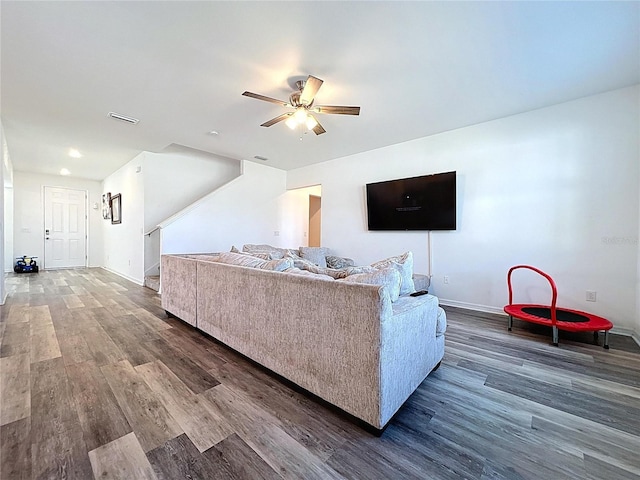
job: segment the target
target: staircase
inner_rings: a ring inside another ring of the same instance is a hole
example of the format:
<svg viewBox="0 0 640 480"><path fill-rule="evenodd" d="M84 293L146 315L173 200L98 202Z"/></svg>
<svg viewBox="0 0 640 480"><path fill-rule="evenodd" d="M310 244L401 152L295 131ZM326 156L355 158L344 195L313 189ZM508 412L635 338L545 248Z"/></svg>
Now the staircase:
<svg viewBox="0 0 640 480"><path fill-rule="evenodd" d="M159 292L160 286L160 276L158 275L147 275L149 276L145 276L144 282L144 286L153 290L157 292Z"/></svg>

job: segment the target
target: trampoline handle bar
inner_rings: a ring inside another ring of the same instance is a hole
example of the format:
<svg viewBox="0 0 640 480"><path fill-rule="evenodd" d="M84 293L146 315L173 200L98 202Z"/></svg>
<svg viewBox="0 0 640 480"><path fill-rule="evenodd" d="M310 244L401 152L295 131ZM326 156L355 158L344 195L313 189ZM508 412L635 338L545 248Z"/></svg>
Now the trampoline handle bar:
<svg viewBox="0 0 640 480"><path fill-rule="evenodd" d="M509 269L507 277L508 288L509 292L509 305L513 305L513 296L511 280L511 276L514 270L519 269L527 269L531 270L547 279L551 287L552 292L551 311L551 320L552 326L555 326L557 321L556 316L556 311L557 289L555 283L551 277L546 273L534 267L527 265L518 265Z"/></svg>

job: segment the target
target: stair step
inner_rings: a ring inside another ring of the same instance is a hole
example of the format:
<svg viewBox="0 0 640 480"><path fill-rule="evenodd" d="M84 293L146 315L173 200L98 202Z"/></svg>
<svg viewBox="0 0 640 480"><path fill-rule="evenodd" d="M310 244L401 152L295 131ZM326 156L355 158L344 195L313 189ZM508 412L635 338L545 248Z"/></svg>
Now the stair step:
<svg viewBox="0 0 640 480"><path fill-rule="evenodd" d="M160 288L160 277L161 276L158 275L154 276L145 276L144 282L144 286L158 292Z"/></svg>

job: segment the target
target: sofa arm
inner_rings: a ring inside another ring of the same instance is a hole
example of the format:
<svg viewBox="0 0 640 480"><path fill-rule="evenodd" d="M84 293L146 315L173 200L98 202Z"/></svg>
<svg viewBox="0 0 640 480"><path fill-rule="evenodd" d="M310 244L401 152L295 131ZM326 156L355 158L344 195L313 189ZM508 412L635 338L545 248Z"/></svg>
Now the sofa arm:
<svg viewBox="0 0 640 480"><path fill-rule="evenodd" d="M428 275L420 274L414 274L413 277L414 282L416 291L424 290L428 290L430 285L430 278Z"/></svg>

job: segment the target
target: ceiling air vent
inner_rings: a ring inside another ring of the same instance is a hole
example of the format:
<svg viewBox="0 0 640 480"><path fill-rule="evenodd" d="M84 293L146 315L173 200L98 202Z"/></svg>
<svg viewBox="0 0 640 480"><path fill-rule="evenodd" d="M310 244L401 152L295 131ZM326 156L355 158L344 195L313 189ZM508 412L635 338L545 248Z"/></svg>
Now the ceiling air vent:
<svg viewBox="0 0 640 480"><path fill-rule="evenodd" d="M269 158L259 155L255 155L254 158L258 160L267 161L268 159Z"/></svg>
<svg viewBox="0 0 640 480"><path fill-rule="evenodd" d="M120 114L113 112L109 112L107 116L117 120L118 120L133 124L137 124L139 121L138 119Z"/></svg>

